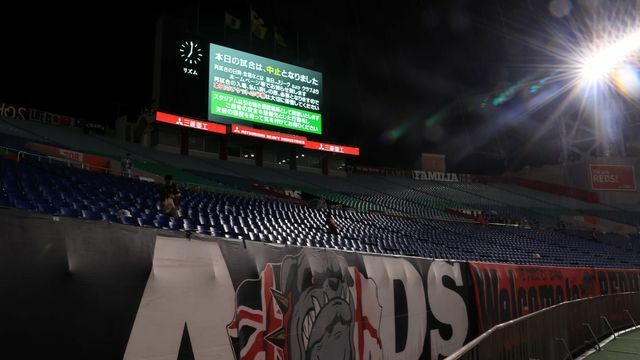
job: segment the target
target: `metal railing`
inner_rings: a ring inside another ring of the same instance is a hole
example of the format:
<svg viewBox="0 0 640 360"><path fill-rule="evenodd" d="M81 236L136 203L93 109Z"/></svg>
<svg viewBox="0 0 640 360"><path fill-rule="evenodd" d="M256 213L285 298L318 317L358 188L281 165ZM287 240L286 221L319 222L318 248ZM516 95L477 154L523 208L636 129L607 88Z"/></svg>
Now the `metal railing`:
<svg viewBox="0 0 640 360"><path fill-rule="evenodd" d="M32 159L39 162L43 162L98 172L112 175L121 176L123 172L114 169L87 164L77 160L66 158L34 153L19 149L9 148L11 147L0 146L0 156L13 156L19 162L25 159ZM237 190L233 188L221 185L217 187L205 184L185 181L181 181L178 185L188 188L197 188L204 191L210 191L219 192L223 190L227 193L234 193L251 196L258 196L258 195L247 191ZM153 181L162 182L162 176L157 174L151 174ZM132 177L139 177L143 175L134 171Z"/></svg>
<svg viewBox="0 0 640 360"><path fill-rule="evenodd" d="M86 164L81 161L68 158L59 157L48 155L44 155L33 153L23 150L0 146L0 152L5 155L15 155L16 159L20 161L26 158L32 158L38 161L44 161L50 163L54 163L63 164L69 167L75 167L87 170L91 170L114 175L119 175L118 172L110 168L102 167L95 165Z"/></svg>
<svg viewBox="0 0 640 360"><path fill-rule="evenodd" d="M637 326L634 319L640 318L640 293L636 292L600 296L564 302L496 326L472 341L445 359L448 360L462 359L467 360L498 359L504 360L557 359L573 359L573 356L594 348L599 352L599 342L620 330Z"/></svg>

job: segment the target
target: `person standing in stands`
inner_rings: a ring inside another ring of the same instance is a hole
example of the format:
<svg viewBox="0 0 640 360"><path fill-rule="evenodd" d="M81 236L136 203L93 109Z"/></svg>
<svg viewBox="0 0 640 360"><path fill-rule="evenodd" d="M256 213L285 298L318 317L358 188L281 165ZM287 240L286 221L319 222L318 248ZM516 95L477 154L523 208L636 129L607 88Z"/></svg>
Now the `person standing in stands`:
<svg viewBox="0 0 640 360"><path fill-rule="evenodd" d="M596 228L594 226L592 229L591 237L594 242L599 242L598 233Z"/></svg>
<svg viewBox="0 0 640 360"><path fill-rule="evenodd" d="M181 194L177 186L173 181L171 175L166 175L164 178L165 182L163 187L161 189L159 195L161 201L163 205L163 209L165 213L173 217L178 217L178 212L179 202Z"/></svg>
<svg viewBox="0 0 640 360"><path fill-rule="evenodd" d="M331 234L338 235L338 228L337 224L333 218L332 218L331 214L327 212L326 215L325 223L326 223L328 229L328 233Z"/></svg>
<svg viewBox="0 0 640 360"><path fill-rule="evenodd" d="M483 212L480 212L479 216L477 218L477 222L482 226L487 226L489 222L489 220L485 216Z"/></svg>
<svg viewBox="0 0 640 360"><path fill-rule="evenodd" d="M126 153L125 157L121 160L121 166L122 176L125 176L130 178L132 175L132 161L130 157L130 153Z"/></svg>

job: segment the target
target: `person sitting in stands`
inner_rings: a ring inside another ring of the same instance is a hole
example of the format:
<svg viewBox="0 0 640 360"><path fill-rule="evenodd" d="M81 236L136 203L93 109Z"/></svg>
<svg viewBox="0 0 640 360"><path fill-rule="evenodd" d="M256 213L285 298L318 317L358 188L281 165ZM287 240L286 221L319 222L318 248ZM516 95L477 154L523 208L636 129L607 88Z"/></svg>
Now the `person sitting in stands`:
<svg viewBox="0 0 640 360"><path fill-rule="evenodd" d="M179 202L181 194L177 186L173 181L171 175L166 175L164 185L161 189L159 195L161 201L163 205L163 209L165 213L173 217L178 217L178 212Z"/></svg>
<svg viewBox="0 0 640 360"><path fill-rule="evenodd" d="M131 177L132 177L132 161L128 152L123 159L121 161L121 166L122 176Z"/></svg>
<svg viewBox="0 0 640 360"><path fill-rule="evenodd" d="M328 230L328 233L331 234L337 235L338 233L338 228L337 224L333 218L332 217L330 213L327 213L326 216L325 222L327 226Z"/></svg>

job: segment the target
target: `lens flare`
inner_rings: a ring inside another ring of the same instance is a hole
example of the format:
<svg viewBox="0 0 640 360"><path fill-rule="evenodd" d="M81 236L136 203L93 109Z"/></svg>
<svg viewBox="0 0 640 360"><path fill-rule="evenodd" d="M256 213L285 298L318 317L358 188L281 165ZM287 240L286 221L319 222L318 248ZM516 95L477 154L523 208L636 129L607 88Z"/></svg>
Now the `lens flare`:
<svg viewBox="0 0 640 360"><path fill-rule="evenodd" d="M622 63L633 53L640 47L640 30L637 30L632 33L616 41L609 43L586 58L583 64L581 74L584 81L591 83L605 80L615 70L618 65Z"/></svg>
<svg viewBox="0 0 640 360"><path fill-rule="evenodd" d="M480 107L495 120L492 124L506 123L512 126L534 119L539 122L537 129L527 135L527 139L518 152L522 156L535 151L538 140L560 129L558 125L560 119L569 119L573 121L565 136L574 136L580 127L589 128L595 143L614 144L622 140L622 130L629 114L636 113L640 108L640 0L619 0L603 1L580 0L570 2L552 1L552 16L536 14L533 6L531 18L538 20L535 27L520 27L518 22L503 24L500 34L510 41L514 40L525 46L529 51L513 54L513 69L519 71L512 76L520 78L524 76L531 80L517 86L527 90L525 96L514 98L517 102L508 107L502 106L508 98L500 96L490 101L494 96L487 96ZM511 90L507 87L504 92L498 95L508 95Z"/></svg>

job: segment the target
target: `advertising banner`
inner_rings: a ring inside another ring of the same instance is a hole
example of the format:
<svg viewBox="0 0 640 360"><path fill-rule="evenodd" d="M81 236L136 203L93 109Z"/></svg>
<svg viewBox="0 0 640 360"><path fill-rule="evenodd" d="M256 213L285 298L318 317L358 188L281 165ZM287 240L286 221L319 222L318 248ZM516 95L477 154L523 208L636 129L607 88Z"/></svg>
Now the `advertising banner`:
<svg viewBox="0 0 640 360"><path fill-rule="evenodd" d="M266 140L280 142L288 143L298 145L304 145L307 141L305 137L301 136L287 134L270 131L256 129L249 127L238 125L233 125L231 133L235 134L253 137Z"/></svg>
<svg viewBox="0 0 640 360"><path fill-rule="evenodd" d="M483 332L496 325L562 302L568 300L639 290L640 270L629 270L574 268L546 267L500 264L478 263L468 263L474 287L477 310L479 331Z"/></svg>
<svg viewBox="0 0 640 360"><path fill-rule="evenodd" d="M289 201L303 205L306 205L309 199L302 191L294 189L283 188L254 183L249 187L253 190L265 194L273 196L287 199Z"/></svg>
<svg viewBox="0 0 640 360"><path fill-rule="evenodd" d="M468 174L463 174L449 173L429 171L427 172L419 170L413 170L413 179L416 180L430 181L449 182L473 182L473 176Z"/></svg>
<svg viewBox="0 0 640 360"><path fill-rule="evenodd" d="M433 172L446 173L446 156L442 154L422 153L421 161L422 165L422 171L429 172Z"/></svg>
<svg viewBox="0 0 640 360"><path fill-rule="evenodd" d="M67 159L87 165L86 169L93 171L107 171L110 167L110 159L103 157L65 149L49 145L29 142L31 143L26 143L28 148L35 150L43 154Z"/></svg>
<svg viewBox="0 0 640 360"><path fill-rule="evenodd" d="M215 133L223 134L227 134L227 126L210 122L198 120L176 115L158 111L156 114L156 121L174 125Z"/></svg>
<svg viewBox="0 0 640 360"><path fill-rule="evenodd" d="M640 270L541 267L500 264L435 261L422 258L378 255L313 247L286 246L194 235L186 238L183 233L1 209L0 224L5 236L0 245L0 292L13 295L1 297L5 351L26 358L43 358L39 351L55 357L103 359L383 359L443 359L494 325L567 300L640 290ZM503 337L504 351L512 353L548 335L544 327L527 328L526 336ZM611 316L611 322L627 320Z"/></svg>
<svg viewBox="0 0 640 360"><path fill-rule="evenodd" d="M324 143L312 141L307 141L304 147L310 149L336 153L343 154L352 155L356 155L356 156L360 155L360 149L357 147L352 147L341 145Z"/></svg>
<svg viewBox="0 0 640 360"><path fill-rule="evenodd" d="M32 109L32 108L16 106L4 103L0 103L0 116L8 117L13 119L34 121L46 124L67 127L80 126L80 121L73 117L62 115L40 110Z"/></svg>
<svg viewBox="0 0 640 360"><path fill-rule="evenodd" d="M159 236L156 241L153 270L142 298L124 358L129 359L155 358L161 354L169 359L176 356L184 335L187 330L195 358L232 359L438 359L453 352L471 338L469 319L470 309L466 265L462 263L434 262L425 259L390 257L328 250L321 248L280 247L251 242L231 241L206 242Z"/></svg>
<svg viewBox="0 0 640 360"><path fill-rule="evenodd" d="M636 191L635 171L633 166L625 165L603 165L591 164L589 165L592 190L619 191Z"/></svg>

